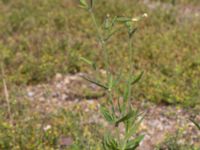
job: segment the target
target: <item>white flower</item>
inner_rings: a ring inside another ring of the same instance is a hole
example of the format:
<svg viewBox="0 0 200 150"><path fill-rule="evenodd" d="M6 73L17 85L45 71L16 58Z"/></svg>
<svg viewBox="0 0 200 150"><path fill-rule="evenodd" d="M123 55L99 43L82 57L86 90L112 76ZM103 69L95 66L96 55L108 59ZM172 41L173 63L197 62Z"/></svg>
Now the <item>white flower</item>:
<svg viewBox="0 0 200 150"><path fill-rule="evenodd" d="M132 18L132 21L135 22L139 21L139 18Z"/></svg>
<svg viewBox="0 0 200 150"><path fill-rule="evenodd" d="M148 15L149 14L145 13L144 12L143 17L148 17Z"/></svg>
<svg viewBox="0 0 200 150"><path fill-rule="evenodd" d="M149 17L148 16L147 12L146 14L145 12L144 14L138 17L132 18L131 21L136 22L143 18Z"/></svg>
<svg viewBox="0 0 200 150"><path fill-rule="evenodd" d="M48 130L51 129L51 125L48 125L43 128L45 132L46 131Z"/></svg>

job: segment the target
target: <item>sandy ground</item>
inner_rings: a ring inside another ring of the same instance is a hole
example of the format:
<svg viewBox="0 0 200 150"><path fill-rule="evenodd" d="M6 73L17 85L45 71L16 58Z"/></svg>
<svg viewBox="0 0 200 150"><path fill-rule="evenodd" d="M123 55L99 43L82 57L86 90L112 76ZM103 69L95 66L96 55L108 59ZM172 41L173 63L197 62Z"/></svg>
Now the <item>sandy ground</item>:
<svg viewBox="0 0 200 150"><path fill-rule="evenodd" d="M189 109L185 109L180 107L161 105L154 104L147 101L139 102L135 101L137 102L133 102L133 105L138 108L142 111L147 112L147 114L142 123L140 128L140 132L146 135L138 150L154 150L155 146L164 141L169 134L176 135L181 132L180 140L177 142L182 143L188 142L187 143L200 146L200 133L197 129L189 119L189 118L194 116L195 113L195 119L200 120L200 112ZM90 110L91 106L98 109L100 104L100 100L103 96L103 94L95 94L100 93L98 87L97 87L89 83L80 77L80 74L74 75L68 75L64 76L60 74L57 74L54 80L50 83L36 85L27 87L25 95L31 101L36 101L42 103L46 106L44 111L50 111L58 107L63 107L67 108L73 105L80 105L86 112L95 110ZM96 123L103 122L103 120L100 115L101 114L95 112L91 117L92 119L88 120L88 123ZM89 93L87 92L92 90L93 94ZM40 110L40 105L37 106Z"/></svg>

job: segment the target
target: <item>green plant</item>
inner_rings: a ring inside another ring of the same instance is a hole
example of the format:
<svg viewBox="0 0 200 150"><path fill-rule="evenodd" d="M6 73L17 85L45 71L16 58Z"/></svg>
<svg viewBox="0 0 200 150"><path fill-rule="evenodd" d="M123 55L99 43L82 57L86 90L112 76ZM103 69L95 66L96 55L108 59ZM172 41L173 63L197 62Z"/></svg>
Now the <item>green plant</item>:
<svg viewBox="0 0 200 150"><path fill-rule="evenodd" d="M114 133L106 133L103 142L103 146L105 150L133 150L137 148L144 137L143 135L136 136L137 130L140 124L143 119L144 115L140 113L137 109L133 108L131 104L132 92L132 86L138 82L142 78L143 72L136 76L133 75L133 57L132 38L137 29L134 25L134 22L139 21L142 17L146 17L147 14L134 18L130 17L118 16L111 18L110 15L107 15L104 20L103 26L101 28L98 24L95 16L93 10L94 1L90 0L89 3L84 0L80 0L80 6L89 12L93 22L101 48L103 51L103 60L105 68L105 82L103 79L99 79L100 74L98 65L94 62L87 59L83 57L80 57L81 60L92 66L92 67L96 73L95 75L95 79L89 78L84 76L83 78L92 83L104 89L106 93L106 98L108 99L108 103L102 104L100 110L103 116L107 122L111 124L114 129ZM124 31L125 30L128 34L128 45L129 65L128 69L125 73L121 70L116 70L118 71L112 69L111 60L112 59L109 54L109 50L107 49L108 41L113 35L120 31ZM121 136L121 124L124 129L123 136ZM122 74L127 74L129 75L124 75L124 79Z"/></svg>
<svg viewBox="0 0 200 150"><path fill-rule="evenodd" d="M1 103L0 108L0 150L13 150L26 149L30 150L55 149L85 150L91 149L100 150L101 148L101 127L97 124L80 124L81 120L86 120L92 114L88 113L85 113L84 109L81 108L81 105L74 105L67 109L63 108L55 109L50 112L39 112L46 106L41 106L43 104L40 104L41 107L40 109L36 110L34 106L38 105L38 103L28 101L27 99L11 99L12 100L10 104L12 111L12 115L14 124L11 124L7 117L8 115L7 109L4 104ZM60 140L66 137L70 137L73 141L72 146L61 145ZM13 93L10 91L11 98Z"/></svg>
<svg viewBox="0 0 200 150"><path fill-rule="evenodd" d="M172 135L168 135L165 140L156 147L155 150L197 150L194 146L188 143L180 143L180 135L181 137L180 133L176 133Z"/></svg>
<svg viewBox="0 0 200 150"><path fill-rule="evenodd" d="M98 57L101 52L96 50L95 38L92 36L93 31L90 20L87 13L82 13L74 6L77 6L77 1L35 0L36 1L18 0L13 1L7 0L3 0L9 2L5 3L1 2L2 9L0 11L0 36L4 38L0 39L1 46L7 54L5 60L6 75L7 81L13 85L37 84L52 79L58 72L63 74L68 73L85 72L89 72L90 68L83 62L77 60L79 54L91 60L95 59L99 66L103 66L103 59ZM134 51L135 55L133 57L135 64L134 68L137 72L141 67L145 72L145 77L132 89L135 93L134 98L138 100L142 100L146 99L158 103L166 103L172 105L196 106L199 105L200 91L199 93L200 58L199 54L200 50L200 37L198 33L200 32L200 23L198 17L192 17L198 9L200 2L199 0L179 0L174 7L169 7L168 11L162 7L152 10L146 4L136 0L127 0L125 3L124 0L103 0L99 3L96 3L95 10L101 10L94 13L101 19L108 13L113 15L124 14L122 15L133 14L138 15L147 12L151 18L147 21L143 21L140 27L142 30L134 35ZM112 68L117 68L123 59L124 68L128 66L128 61L125 47L125 33L120 33L108 40L112 47L108 47L110 55L113 61ZM190 9L194 7L194 13L181 13L186 7ZM153 1L160 1L161 6L166 6L164 2L170 3L173 0L151 0ZM1 81L0 88L4 88ZM191 51L196 54L190 55ZM105 2L108 7L105 8ZM4 94L1 91L0 95Z"/></svg>
<svg viewBox="0 0 200 150"><path fill-rule="evenodd" d="M189 120L200 130L200 125L196 120L192 119Z"/></svg>

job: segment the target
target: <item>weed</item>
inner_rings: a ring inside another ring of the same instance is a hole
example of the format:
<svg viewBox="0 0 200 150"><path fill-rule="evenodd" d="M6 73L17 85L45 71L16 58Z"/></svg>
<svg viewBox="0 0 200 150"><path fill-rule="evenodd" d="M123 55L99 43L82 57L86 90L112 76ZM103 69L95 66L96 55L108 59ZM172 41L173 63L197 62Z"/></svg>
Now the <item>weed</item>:
<svg viewBox="0 0 200 150"><path fill-rule="evenodd" d="M130 17L118 16L111 18L109 14L104 19L103 27L100 27L97 22L95 15L93 11L94 7L94 1L92 0L88 3L84 0L80 0L80 6L89 12L95 29L96 29L97 37L100 45L103 52L103 60L105 68L105 82L103 79L99 79L99 69L97 64L83 57L81 59L92 67L96 73L95 80L84 76L83 78L96 85L100 87L106 91L106 97L108 101L107 103L101 106L100 110L103 116L107 122L111 124L114 129L114 133L106 133L103 142L103 146L105 150L127 150L131 149L133 150L137 148L144 137L144 135L136 136L137 130L144 116L138 112L135 108L133 108L131 103L132 93L132 86L138 82L142 76L143 73L141 73L137 76L133 76L133 55L132 40L133 34L137 31L134 22L140 21L139 20L144 17L147 17L147 14L134 18ZM128 36L128 48L127 52L129 57L128 59L129 65L128 75L126 79L123 79L122 76L123 72L120 70L116 70L112 69L111 64L112 59L107 48L108 40L115 34L119 31L123 30L126 29ZM120 126L122 123L124 130L123 136L121 134L121 130ZM122 93L120 90L121 84L124 88Z"/></svg>
<svg viewBox="0 0 200 150"><path fill-rule="evenodd" d="M164 141L157 146L155 150L198 150L198 148L195 148L192 144L186 143L182 143L180 139L180 133L176 133L173 135L168 135Z"/></svg>

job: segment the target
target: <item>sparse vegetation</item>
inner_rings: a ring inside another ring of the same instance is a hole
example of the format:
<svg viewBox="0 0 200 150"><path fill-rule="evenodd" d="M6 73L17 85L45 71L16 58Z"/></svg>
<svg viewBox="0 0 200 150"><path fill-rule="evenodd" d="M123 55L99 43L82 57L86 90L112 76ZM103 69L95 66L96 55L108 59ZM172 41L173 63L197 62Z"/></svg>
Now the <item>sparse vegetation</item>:
<svg viewBox="0 0 200 150"><path fill-rule="evenodd" d="M120 112L119 106L123 106L123 100L118 107L116 101L124 92L124 88L128 91L124 96L128 101L132 99L140 103L151 101L159 105L168 105L193 109L197 116L200 108L200 94L199 90L200 86L200 34L199 9L200 5L199 0L149 0L145 1L131 0L127 0L126 3L122 0L106 0L96 3L94 11L97 24L101 26L105 25L106 18L111 21L116 16L125 16L132 17L147 13L150 17L140 22L135 22L133 28L138 27L139 32L134 33L133 44L134 55L130 55L127 49L128 45L126 28L121 29L121 25L115 25L116 29L120 28L120 32L114 34L107 42L108 54L110 58L106 64L104 55L96 37L96 29L93 28L93 23L88 13L80 10L78 6L78 0L65 0L61 1L51 0L0 0L0 62L1 66L0 81L0 149L4 150L35 149L70 149L75 150L84 149L99 150L103 149L101 139L103 139L105 131L105 122L91 121L91 115L99 113L95 105L88 109L92 112L84 111L87 109L78 102L74 105L63 104L61 108L47 100L43 102L28 99L24 87L47 82L52 80L56 73L67 74L75 74L79 72L85 72L92 77L97 77L97 81L102 78L100 86L105 86L108 90L97 92L91 92L87 89L79 89L79 84L77 90L81 98L86 99L101 98L100 104L107 107L102 107L101 110L105 117L109 117L108 122L111 118L111 125L121 126L122 122L128 126L128 120L139 113L134 109L130 108ZM158 149L183 150L186 148L196 150L199 145L195 146L177 142L179 137L171 135L159 145ZM129 140L121 138L112 140L108 135L104 144L109 141L122 148L127 144ZM121 71L121 76L125 84L119 84L115 86L114 82ZM104 97L106 93L111 96L110 100L114 100L114 105L108 105ZM144 136L139 136L141 132L134 132L134 139L138 140L137 146ZM141 78L142 72L144 72L142 79L130 89L130 81ZM130 78L130 62L133 62L132 69L136 78ZM91 64L93 68L97 67L100 73L96 74L91 71L91 66L86 63ZM198 129L199 123L196 119L192 121ZM114 114L110 106L118 109L117 113ZM108 32L104 32L103 36L109 36ZM133 96L125 97L133 92ZM110 94L111 88L115 94ZM139 131L143 130L144 126L142 126ZM128 23L121 21L123 25ZM95 64L89 60L95 60ZM105 76L105 71L109 74ZM131 61L129 56L132 56Z"/></svg>
<svg viewBox="0 0 200 150"><path fill-rule="evenodd" d="M80 56L87 56L88 59L95 60L101 67L105 64L99 56L101 52L96 50L96 41L92 38L94 31L91 27L91 21L88 17L88 13L79 13L76 1L66 1L58 2L54 0L33 1L17 0L15 1L1 1L0 26L0 43L1 51L5 51L5 57L6 73L8 77L8 81L18 85L29 84L49 80L54 76L56 72L65 73L75 73L81 71L89 71L87 65L77 60ZM183 13L184 9L179 9L184 2L179 2L176 6L163 9L159 8L151 10L144 4L135 0L124 3L122 0L116 1L106 1L106 5L110 6L109 9L105 7L105 0L97 4L97 8L95 12L100 19L96 22L102 21L108 12L113 16L117 16L121 15L126 16L137 16L145 12L149 14L149 19L143 22L140 27L141 31L135 35L134 42L134 47L135 55L132 57L135 63L134 68L135 71L141 71L137 68L143 68L145 75L143 79L134 89L136 92L135 99L147 99L156 102L162 102L170 104L182 104L186 106L193 106L199 103L199 60L199 24L198 17L191 19L187 14ZM126 49L124 49L125 33L120 33L109 41L114 47L110 48L110 54L113 60L112 68L116 68L120 64L126 53ZM129 66L126 58L122 66ZM191 14L195 15L195 12Z"/></svg>
<svg viewBox="0 0 200 150"><path fill-rule="evenodd" d="M39 111L35 106L39 104L36 104L26 100L12 99L11 107L13 118L13 124L10 123L7 117L8 116L7 111L4 104L1 104L0 109L0 149L5 150L15 150L28 149L32 150L55 149L60 149L61 146L66 149L80 150L81 149L85 150L92 149L101 149L101 135L99 132L103 129L97 124L84 124L80 129L80 124L83 119L87 120L91 114L85 112L81 109L80 105L74 106L69 109L57 108L57 111L47 112L45 106L46 105L41 106ZM73 141L70 143L62 143L61 141L65 139L65 138L69 138Z"/></svg>
<svg viewBox="0 0 200 150"><path fill-rule="evenodd" d="M156 149L157 150L198 150L198 149L194 147L194 146L187 143L182 143L178 140L180 140L180 138L178 134L174 134L176 135L172 135L166 138L164 142L159 145Z"/></svg>

